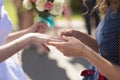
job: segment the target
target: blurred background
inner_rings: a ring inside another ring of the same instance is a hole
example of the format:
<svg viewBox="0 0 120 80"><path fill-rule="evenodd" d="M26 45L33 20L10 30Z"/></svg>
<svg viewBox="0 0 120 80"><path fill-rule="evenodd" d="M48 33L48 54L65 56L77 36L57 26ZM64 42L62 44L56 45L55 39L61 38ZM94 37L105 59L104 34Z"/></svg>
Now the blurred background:
<svg viewBox="0 0 120 80"><path fill-rule="evenodd" d="M47 53L40 48L35 45L32 45L28 46L15 55L15 61L21 64L26 74L30 79L31 80L82 80L82 77L80 76L80 72L85 69L89 67L90 63L82 58L76 58L66 57L54 47L50 46L49 46L51 50L49 53ZM87 9L83 5L81 0L65 0L66 2L65 4L66 8L64 13L60 16L55 18L55 28L48 30L49 31L45 34L49 33L53 36L55 36L59 35L60 31L70 29L74 29L79 30L83 32L87 33L93 37L94 37L95 30L97 23L95 22L98 20L99 23L99 14L96 13L95 15L88 15L86 16L82 14L85 13ZM5 7L8 12L8 14L12 20L13 22L13 32L19 30L27 28L35 22L37 21L35 16L34 16L32 12L25 11L22 7L22 0L5 0ZM93 4L89 5L92 6L93 6ZM96 14L97 16L97 20L96 19Z"/></svg>

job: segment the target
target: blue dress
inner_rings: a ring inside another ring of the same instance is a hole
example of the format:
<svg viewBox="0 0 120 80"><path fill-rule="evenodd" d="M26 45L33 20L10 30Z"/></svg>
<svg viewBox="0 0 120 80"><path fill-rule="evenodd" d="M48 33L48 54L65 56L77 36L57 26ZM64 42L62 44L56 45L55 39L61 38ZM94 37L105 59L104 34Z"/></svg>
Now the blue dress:
<svg viewBox="0 0 120 80"><path fill-rule="evenodd" d="M118 13L114 14L112 12L112 8L110 7L107 12L104 18L99 24L96 30L96 38L99 48L99 54L103 57L108 60L112 63L118 65L119 63L119 39L120 23L120 10ZM98 80L99 74L98 70L93 66L92 66L89 68L95 72L93 75L86 76L83 80ZM106 77L104 80L108 80Z"/></svg>

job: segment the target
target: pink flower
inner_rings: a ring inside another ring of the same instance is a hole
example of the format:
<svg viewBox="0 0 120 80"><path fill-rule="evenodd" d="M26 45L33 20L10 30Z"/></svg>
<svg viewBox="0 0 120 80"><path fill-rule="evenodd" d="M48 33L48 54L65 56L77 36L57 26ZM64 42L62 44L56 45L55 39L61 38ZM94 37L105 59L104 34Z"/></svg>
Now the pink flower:
<svg viewBox="0 0 120 80"><path fill-rule="evenodd" d="M48 1L45 6L46 11L47 10L51 10L53 6L53 3L50 1Z"/></svg>
<svg viewBox="0 0 120 80"><path fill-rule="evenodd" d="M30 1L35 3L37 0L30 0Z"/></svg>

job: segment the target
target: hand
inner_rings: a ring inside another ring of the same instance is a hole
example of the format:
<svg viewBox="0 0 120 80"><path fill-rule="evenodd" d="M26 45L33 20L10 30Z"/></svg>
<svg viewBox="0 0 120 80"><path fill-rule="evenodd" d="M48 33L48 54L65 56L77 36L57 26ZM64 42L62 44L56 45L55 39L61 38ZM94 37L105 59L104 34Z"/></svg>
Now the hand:
<svg viewBox="0 0 120 80"><path fill-rule="evenodd" d="M85 34L86 33L79 32L81 31L73 30L69 30L61 32L61 36L69 36L74 37L80 40L82 40L82 39Z"/></svg>
<svg viewBox="0 0 120 80"><path fill-rule="evenodd" d="M39 22L38 22L34 24L28 29L30 33L38 32L39 33L45 33L47 31L48 27L46 24Z"/></svg>
<svg viewBox="0 0 120 80"><path fill-rule="evenodd" d="M39 46L44 50L48 52L51 50L46 46L46 43L50 37L44 34L36 33L29 33L32 37L31 36L31 41L34 45L35 44Z"/></svg>
<svg viewBox="0 0 120 80"><path fill-rule="evenodd" d="M46 44L54 46L64 54L65 56L78 57L82 56L82 51L84 46L85 46L82 42L77 39L73 37L66 37L64 36L61 40L57 39L49 39L48 43Z"/></svg>

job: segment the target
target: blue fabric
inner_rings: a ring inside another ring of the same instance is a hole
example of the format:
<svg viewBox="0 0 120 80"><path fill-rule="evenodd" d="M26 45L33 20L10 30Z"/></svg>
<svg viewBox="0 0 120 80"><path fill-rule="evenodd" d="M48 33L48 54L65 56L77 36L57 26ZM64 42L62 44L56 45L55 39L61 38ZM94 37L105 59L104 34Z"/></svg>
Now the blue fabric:
<svg viewBox="0 0 120 80"><path fill-rule="evenodd" d="M118 65L119 63L119 37L120 21L120 12L119 12L116 14L112 14L112 8L110 7L107 12L103 20L101 21L96 30L96 38L99 48L99 52L101 56L113 63ZM97 69L93 66L89 69L91 69L95 71L95 73L92 77L94 78L92 79L84 79L87 80L98 80L98 73L99 73ZM108 80L106 77L105 80Z"/></svg>
<svg viewBox="0 0 120 80"><path fill-rule="evenodd" d="M42 22L46 23L50 28L54 28L55 24L54 21L54 17L53 16L49 16L45 18L41 17L39 17L39 21Z"/></svg>

